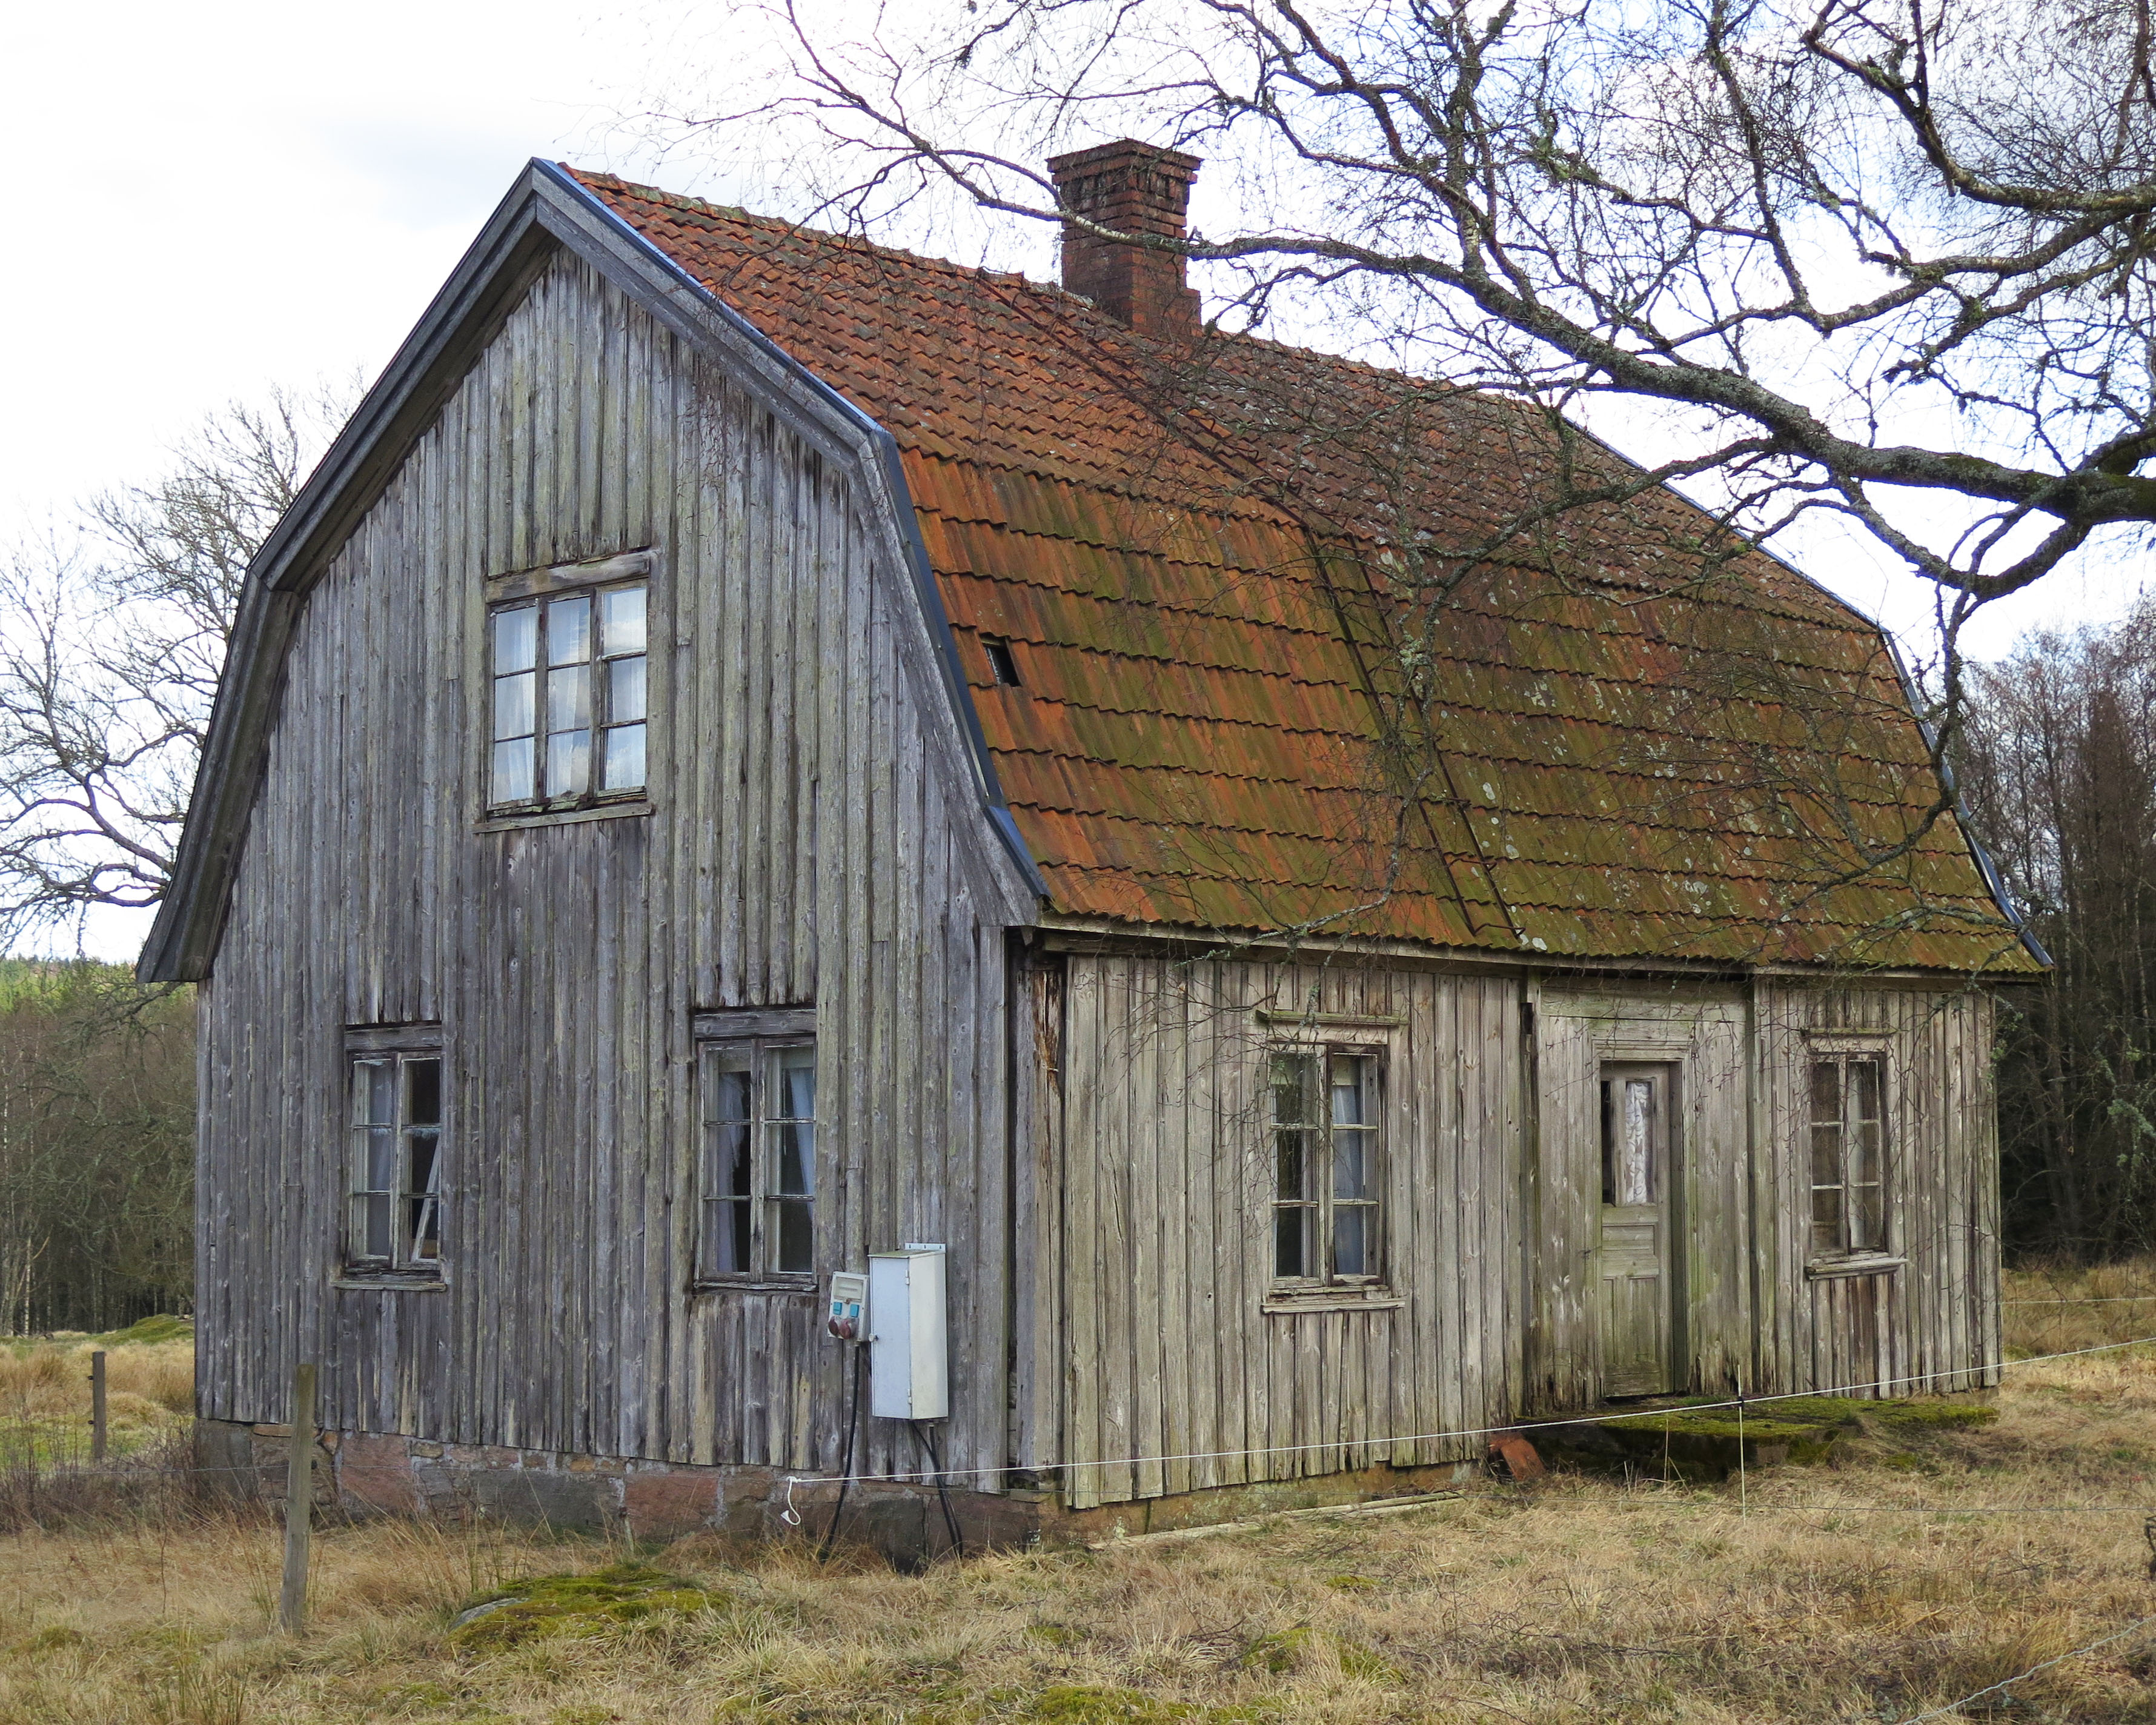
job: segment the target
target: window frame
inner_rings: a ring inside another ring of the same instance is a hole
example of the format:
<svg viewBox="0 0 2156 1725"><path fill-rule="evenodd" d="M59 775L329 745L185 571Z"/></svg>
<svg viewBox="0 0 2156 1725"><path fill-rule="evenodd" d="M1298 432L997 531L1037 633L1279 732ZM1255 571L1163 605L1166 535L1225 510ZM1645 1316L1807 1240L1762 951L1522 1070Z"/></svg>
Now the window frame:
<svg viewBox="0 0 2156 1725"><path fill-rule="evenodd" d="M771 1289L814 1293L821 1273L821 1242L818 1231L828 1120L822 1110L819 1050L812 1014L780 1012L699 1014L694 1040L696 1231L692 1286L700 1291ZM805 1117L773 1112L777 1059L804 1050L811 1055L812 1113ZM716 1129L729 1125L746 1126L748 1152L746 1191L719 1193L718 1151L713 1141ZM748 1117L739 1122L717 1114L716 1061L731 1056L745 1059L749 1078ZM715 1268L720 1207L744 1209L747 1215L746 1262L733 1268ZM779 1190L784 1130L803 1123L809 1128L805 1193ZM783 1213L788 1205L805 1210L808 1264L788 1269L779 1262Z"/></svg>
<svg viewBox="0 0 2156 1725"><path fill-rule="evenodd" d="M1389 1047L1357 1038L1268 1041L1264 1046L1265 1137L1266 1304L1274 1309L1293 1309L1296 1305L1389 1299L1389 1153L1385 1116ZM1330 1103L1333 1065L1341 1060L1358 1062L1361 1121L1348 1128L1365 1138L1363 1198L1342 1199L1336 1191L1339 1130L1349 1123L1335 1121ZM1279 1117L1278 1062L1288 1058L1317 1062L1317 1119L1287 1124ZM1316 1242L1318 1274L1283 1275L1280 1266L1281 1218L1291 1209L1313 1217L1304 1235L1306 1255ZM1337 1214L1342 1207L1361 1209L1366 1215L1363 1246L1366 1271L1342 1274L1337 1266ZM1302 1187L1310 1196L1291 1199L1282 1196L1281 1135L1284 1130L1303 1133L1306 1148L1315 1146L1302 1167Z"/></svg>
<svg viewBox="0 0 2156 1725"><path fill-rule="evenodd" d="M654 557L644 551L588 562L522 572L488 581L479 633L480 688L476 755L481 827L649 812L654 765L653 713ZM588 674L583 725L557 733L585 735L583 784L578 789L547 793L550 730L547 684L551 675L578 668ZM631 590L641 593L643 619L640 649L631 652L612 651L602 619L606 594ZM552 607L580 602L589 605L583 656L552 665L546 621ZM523 671L500 670L497 640L500 618L527 608L533 612L531 665ZM603 782L612 737L639 729L643 743L641 778L634 785L607 788ZM505 798L496 794L498 746L528 742L533 795ZM531 677L530 731L502 735L501 685L517 676ZM617 716L614 665L641 664L642 716L623 719Z"/></svg>
<svg viewBox="0 0 2156 1725"><path fill-rule="evenodd" d="M1807 1199L1802 1219L1808 1266L1897 1263L1895 1195L1894 1064L1884 1039L1808 1036L1798 1077L1799 1117L1797 1152ZM1849 1106L1851 1068L1868 1065L1876 1074L1876 1117L1866 1122L1877 1129L1874 1180L1852 1180ZM1858 1244L1851 1193L1869 1188L1876 1192L1876 1239ZM1836 1070L1837 1119L1824 1122L1815 1117L1817 1069L1830 1065ZM1818 1132L1829 1126L1838 1134L1835 1155L1840 1178L1833 1183L1820 1182ZM1818 1195L1825 1190L1840 1194L1835 1240L1831 1245L1821 1245Z"/></svg>
<svg viewBox="0 0 2156 1725"><path fill-rule="evenodd" d="M357 1027L346 1033L343 1066L346 1207L341 1240L341 1281L367 1285L438 1286L446 1280L447 1168L453 1138L450 1085L439 1024ZM362 1071L386 1066L391 1070L392 1118L383 1122L372 1118L372 1091L362 1091ZM433 1121L412 1119L413 1068L435 1067ZM372 1134L386 1128L394 1147L393 1184L373 1183ZM372 1206L387 1202L391 1238L387 1254L367 1250ZM416 1147L423 1141L429 1147L424 1183L415 1173ZM432 1253L418 1250L424 1224L431 1226Z"/></svg>

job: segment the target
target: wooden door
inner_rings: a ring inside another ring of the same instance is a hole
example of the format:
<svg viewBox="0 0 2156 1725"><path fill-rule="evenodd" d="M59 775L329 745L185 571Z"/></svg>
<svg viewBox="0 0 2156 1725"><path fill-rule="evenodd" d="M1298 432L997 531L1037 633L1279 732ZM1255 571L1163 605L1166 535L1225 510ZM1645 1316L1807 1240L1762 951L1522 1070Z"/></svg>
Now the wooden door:
<svg viewBox="0 0 2156 1725"><path fill-rule="evenodd" d="M1672 1390L1674 1260L1671 1194L1674 1189L1671 1122L1672 1068L1659 1065L1609 1064L1601 1068L1602 1191L1596 1255L1603 1394L1609 1396L1650 1395Z"/></svg>

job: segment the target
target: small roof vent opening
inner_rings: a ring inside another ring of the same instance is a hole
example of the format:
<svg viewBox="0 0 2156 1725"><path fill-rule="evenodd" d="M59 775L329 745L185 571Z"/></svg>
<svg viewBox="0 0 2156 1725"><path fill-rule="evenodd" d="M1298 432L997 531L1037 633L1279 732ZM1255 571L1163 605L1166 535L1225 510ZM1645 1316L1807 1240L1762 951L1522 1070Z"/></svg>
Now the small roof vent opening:
<svg viewBox="0 0 2156 1725"><path fill-rule="evenodd" d="M1018 686L1021 680L1008 642L1001 639L984 636L982 639L993 682L1000 685Z"/></svg>
<svg viewBox="0 0 2156 1725"><path fill-rule="evenodd" d="M1127 139L1050 158L1048 165L1062 210L1122 234L1180 241L1186 236L1188 192L1201 165L1200 158ZM1187 259L1179 252L1137 244L1111 243L1065 223L1061 240L1061 284L1140 334L1158 337L1194 336L1200 326L1199 296L1187 284Z"/></svg>

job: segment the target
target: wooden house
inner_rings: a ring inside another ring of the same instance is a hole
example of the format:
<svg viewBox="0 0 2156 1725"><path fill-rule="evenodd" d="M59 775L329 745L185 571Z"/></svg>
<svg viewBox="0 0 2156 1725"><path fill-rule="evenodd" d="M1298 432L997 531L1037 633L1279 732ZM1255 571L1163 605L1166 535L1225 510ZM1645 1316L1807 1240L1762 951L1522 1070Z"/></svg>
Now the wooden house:
<svg viewBox="0 0 2156 1725"><path fill-rule="evenodd" d="M1656 1392L1979 1387L1999 1357L1991 987L2041 971L1934 771L1892 649L1873 624L1666 492L1521 405L1202 326L1173 254L1066 238L1062 285L965 269L537 162L521 176L251 569L181 857L141 973L200 987L201 1441L234 1466L285 1417L291 1363L318 1360L340 1490L392 1509L475 1502L571 1522L776 1530L788 1497L814 1519L846 1453L851 1347L826 1333L827 1278L910 1242L944 1249L949 1415L930 1431L860 1411L854 1464L880 1539L921 1542L924 1437L977 1526L1004 1538L1115 1520L1136 1527L1450 1477L1505 1423ZM1055 162L1069 207L1176 234L1196 162L1126 142ZM1585 471L1601 502L1537 514Z"/></svg>

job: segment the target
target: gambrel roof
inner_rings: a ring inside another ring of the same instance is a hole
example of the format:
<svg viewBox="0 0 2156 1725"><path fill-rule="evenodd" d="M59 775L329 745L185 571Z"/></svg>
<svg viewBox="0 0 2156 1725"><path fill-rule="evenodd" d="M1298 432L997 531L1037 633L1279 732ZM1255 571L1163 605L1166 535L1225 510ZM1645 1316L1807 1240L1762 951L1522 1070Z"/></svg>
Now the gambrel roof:
<svg viewBox="0 0 2156 1725"><path fill-rule="evenodd" d="M1486 547L1565 459L1541 418L1511 405L1316 353L1214 333L1188 345L1149 343L1064 291L745 215L596 174L578 177L624 220L893 434L997 773L1058 912L1104 922L1241 934L1291 928L1460 947L1590 956L2015 968L2030 964L1951 813L1898 857L1938 789L1894 658L1876 627L1763 553L1702 557L1720 536L1695 508L1660 488ZM978 636L1007 641L1021 685L993 682ZM1592 445L1572 455L1619 479L1624 465Z"/></svg>
<svg viewBox="0 0 2156 1725"><path fill-rule="evenodd" d="M732 344L742 364L871 452L911 527L924 613L952 630L953 708L977 747L984 814L1038 868L1048 921L1228 937L1336 937L1639 964L1814 964L2010 973L2039 968L1953 812L1925 826L1940 789L1892 649L1876 626L1663 489L1522 523L1559 470L1622 491L1631 470L1518 405L1244 336L1150 343L1065 291L535 162L257 562L174 887L142 963L146 976L205 974L275 695L275 661L305 586L548 244L593 256L671 326ZM1018 685L997 680L983 641L1005 643Z"/></svg>

